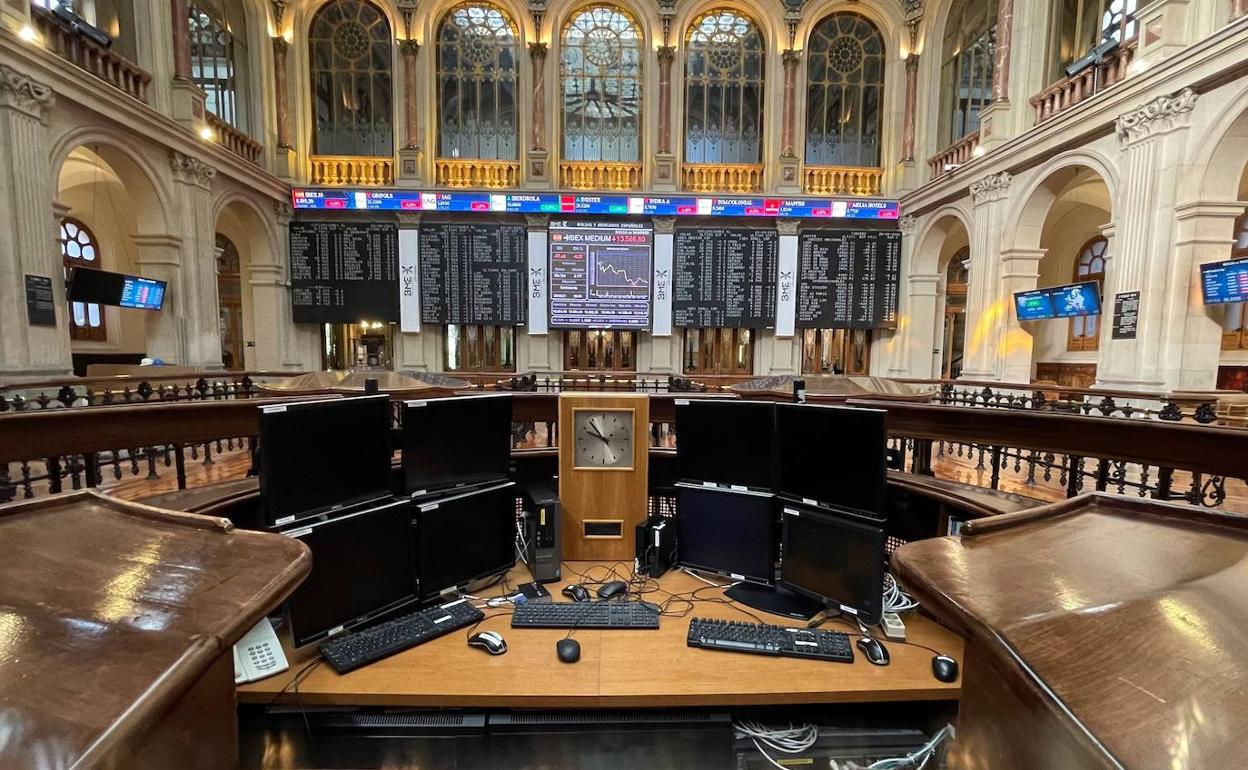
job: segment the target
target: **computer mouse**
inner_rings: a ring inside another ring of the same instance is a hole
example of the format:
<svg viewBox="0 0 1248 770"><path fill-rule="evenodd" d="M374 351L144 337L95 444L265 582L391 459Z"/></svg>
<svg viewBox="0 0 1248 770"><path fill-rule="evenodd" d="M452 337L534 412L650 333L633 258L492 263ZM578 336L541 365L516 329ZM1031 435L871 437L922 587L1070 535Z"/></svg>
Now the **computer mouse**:
<svg viewBox="0 0 1248 770"><path fill-rule="evenodd" d="M959 673L959 665L957 661L950 657L943 655L935 655L932 660L932 669L934 677L940 682L951 683L957 680Z"/></svg>
<svg viewBox="0 0 1248 770"><path fill-rule="evenodd" d="M869 661L873 664L879 666L887 666L890 662L890 656L886 648L876 639L869 637L862 637L857 640L857 645L864 653Z"/></svg>
<svg viewBox="0 0 1248 770"><path fill-rule="evenodd" d="M601 599L609 599L617 595L627 593L627 584L623 581L617 580L604 583L597 591L597 596Z"/></svg>
<svg viewBox="0 0 1248 770"><path fill-rule="evenodd" d="M589 594L584 587L579 584L574 584L563 587L562 594L575 602L582 602L590 600Z"/></svg>
<svg viewBox="0 0 1248 770"><path fill-rule="evenodd" d="M492 631L483 631L472 635L467 642L469 646L482 648L492 655L501 655L507 651L507 646L505 641L501 635Z"/></svg>
<svg viewBox="0 0 1248 770"><path fill-rule="evenodd" d="M579 642L574 639L569 638L559 639L556 645L557 655L558 659L565 663L574 663L578 661L580 657L580 647Z"/></svg>

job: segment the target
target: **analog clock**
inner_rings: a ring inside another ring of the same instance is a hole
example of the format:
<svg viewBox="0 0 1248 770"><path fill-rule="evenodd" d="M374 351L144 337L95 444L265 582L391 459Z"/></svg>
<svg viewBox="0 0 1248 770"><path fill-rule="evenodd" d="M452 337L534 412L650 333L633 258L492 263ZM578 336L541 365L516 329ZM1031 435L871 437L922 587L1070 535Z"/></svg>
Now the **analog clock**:
<svg viewBox="0 0 1248 770"><path fill-rule="evenodd" d="M575 466L579 468L632 469L634 461L634 409L575 409L574 414Z"/></svg>

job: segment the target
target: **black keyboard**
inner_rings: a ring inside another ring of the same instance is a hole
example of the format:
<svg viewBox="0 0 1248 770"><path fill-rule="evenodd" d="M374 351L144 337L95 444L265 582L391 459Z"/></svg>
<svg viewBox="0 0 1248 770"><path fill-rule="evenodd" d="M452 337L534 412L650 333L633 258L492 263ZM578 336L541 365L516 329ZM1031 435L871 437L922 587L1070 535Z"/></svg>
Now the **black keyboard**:
<svg viewBox="0 0 1248 770"><path fill-rule="evenodd" d="M645 602L597 601L573 603L524 603L516 606L511 623L512 628L597 629L659 629L659 614L656 606Z"/></svg>
<svg viewBox="0 0 1248 770"><path fill-rule="evenodd" d="M854 654L847 634L832 631L695 618L690 621L687 639L688 646L709 649L850 663L854 662Z"/></svg>
<svg viewBox="0 0 1248 770"><path fill-rule="evenodd" d="M484 617L483 613L464 599L401 616L370 628L336 637L321 644L318 651L338 674L343 674L402 651L481 621Z"/></svg>

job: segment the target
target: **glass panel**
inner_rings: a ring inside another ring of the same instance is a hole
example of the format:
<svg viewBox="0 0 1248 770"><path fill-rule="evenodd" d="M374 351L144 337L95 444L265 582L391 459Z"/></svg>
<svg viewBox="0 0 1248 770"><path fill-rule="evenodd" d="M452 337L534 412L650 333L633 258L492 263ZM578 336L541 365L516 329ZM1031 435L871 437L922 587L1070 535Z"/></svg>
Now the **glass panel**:
<svg viewBox="0 0 1248 770"><path fill-rule="evenodd" d="M719 163L752 164L761 162L761 144L763 96L764 43L757 26L751 19L733 10L717 9L703 14L693 21L686 33L685 87L686 103L685 161L692 163Z"/></svg>
<svg viewBox="0 0 1248 770"><path fill-rule="evenodd" d="M876 167L880 165L881 104L884 80L885 48L881 34L870 21L856 13L846 12L830 15L812 30L807 51L807 111L806 163L813 165L843 165Z"/></svg>
<svg viewBox="0 0 1248 770"><path fill-rule="evenodd" d="M608 5L594 5L577 11L564 26L561 38L561 90L563 105L563 158L572 161L607 161L638 162L640 149L641 63L642 34L634 19L621 9Z"/></svg>
<svg viewBox="0 0 1248 770"><path fill-rule="evenodd" d="M242 58L236 49L242 47L236 40L235 33L220 13L193 5L189 7L190 49L192 80L205 92L207 110L231 126L242 128L238 108L239 83L236 74L236 62Z"/></svg>
<svg viewBox="0 0 1248 770"><path fill-rule="evenodd" d="M75 326L86 326L86 311L84 303L80 302L72 302L72 313L73 321Z"/></svg>
<svg viewBox="0 0 1248 770"><path fill-rule="evenodd" d="M506 160L516 160L518 142L515 95L518 75L516 50L518 29L505 10L488 3L472 2L453 7L446 15L439 30L437 46L437 76L440 84L439 113L439 153L441 157L461 157Z"/></svg>
<svg viewBox="0 0 1248 770"><path fill-rule="evenodd" d="M991 100L997 2L993 0L958 0L950 11L943 48L942 108L949 135L941 137L943 142L952 143L979 129L980 112Z"/></svg>
<svg viewBox="0 0 1248 770"><path fill-rule="evenodd" d="M391 93L392 35L384 14L375 6L362 0L332 0L313 16L309 31L309 47L312 52L311 77L314 86L313 125L313 153L323 155L393 156L393 122Z"/></svg>

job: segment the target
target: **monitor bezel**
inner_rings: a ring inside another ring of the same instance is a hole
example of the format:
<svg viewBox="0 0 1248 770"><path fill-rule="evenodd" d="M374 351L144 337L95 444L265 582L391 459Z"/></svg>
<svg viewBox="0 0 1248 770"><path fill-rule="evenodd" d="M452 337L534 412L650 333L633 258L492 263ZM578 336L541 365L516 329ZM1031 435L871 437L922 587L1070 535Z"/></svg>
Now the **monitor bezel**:
<svg viewBox="0 0 1248 770"><path fill-rule="evenodd" d="M775 402L757 399L712 399L682 398L674 401L673 426L676 431L677 439L676 457L677 461L677 477L679 481L692 483L701 486L712 484L717 488L726 490L775 493L778 487L779 477L778 441ZM727 483L718 480L700 479L685 475L685 468L681 458L679 435L680 414L684 408L716 408L721 407L738 408L743 405L750 407L764 406L770 413L771 430L768 440L768 476L771 484L765 487Z"/></svg>
<svg viewBox="0 0 1248 770"><path fill-rule="evenodd" d="M888 467L886 455L888 447L887 410L881 409L827 404L793 403L776 403L776 410L776 496L783 503L790 503L823 508L883 522L888 520L888 486L887 475ZM820 500L785 491L783 487L782 463L779 450L781 445L780 418L782 411L790 409L816 409L879 414L883 419L883 444L880 462L884 469L875 490L879 506L879 513L838 504L828 500Z"/></svg>
<svg viewBox="0 0 1248 770"><path fill-rule="evenodd" d="M1215 269L1225 269L1227 265L1238 264L1243 264L1248 266L1248 258L1240 257L1240 258L1200 264L1201 278L1202 304L1206 306L1217 306L1231 304L1244 300L1223 300L1211 301L1207 292L1205 278L1206 273Z"/></svg>
<svg viewBox="0 0 1248 770"><path fill-rule="evenodd" d="M775 565L780 545L776 532L775 507L778 498L772 492L763 492L741 489L731 489L723 487L682 481L677 483L677 554L676 567L693 570L759 586L774 587L778 584ZM724 569L698 564L687 560L682 556L680 530L679 493L681 489L728 495L743 495L768 499L771 510L769 515L768 544L772 558L771 575L769 579L756 576L747 576Z"/></svg>
<svg viewBox="0 0 1248 770"><path fill-rule="evenodd" d="M447 397L449 398L410 399L402 401L401 456L401 466L403 473L403 492L414 500L433 494L440 494L448 491L477 490L485 485L498 483L510 477L510 467L507 476L485 478L474 481L462 481L430 485L414 486L410 480L409 455L407 450L409 430L413 429L412 423L408 420L408 410L473 400L490 399L508 400L511 404L514 422L514 399L511 393L490 393Z"/></svg>
<svg viewBox="0 0 1248 770"><path fill-rule="evenodd" d="M453 585L440 588L435 591L426 591L421 554L421 533L419 521L417 518L414 537L411 542L413 565L419 582L417 592L420 603L433 602L451 594L460 593L467 587L479 581L509 572L515 566L518 559L515 549L514 528L512 532L511 562L504 567L491 569L460 581ZM411 514L414 518L429 510L435 510L444 504L508 488L517 489L517 484L511 480L486 487L474 488L470 491L443 497L427 502L413 504L416 510Z"/></svg>
<svg viewBox="0 0 1248 770"><path fill-rule="evenodd" d="M883 600L884 575L888 572L885 566L887 551L887 531L883 523L837 510L802 504L786 503L780 508L781 528L781 557L779 585L801 595L824 603L828 606L850 615L869 625L880 622L884 611ZM878 611L874 616L868 613L875 607L856 607L785 580L786 551L785 544L790 540L789 523L793 515L822 518L847 524L856 529L879 531L881 544L879 564L880 586L879 596L875 600L878 604Z"/></svg>

